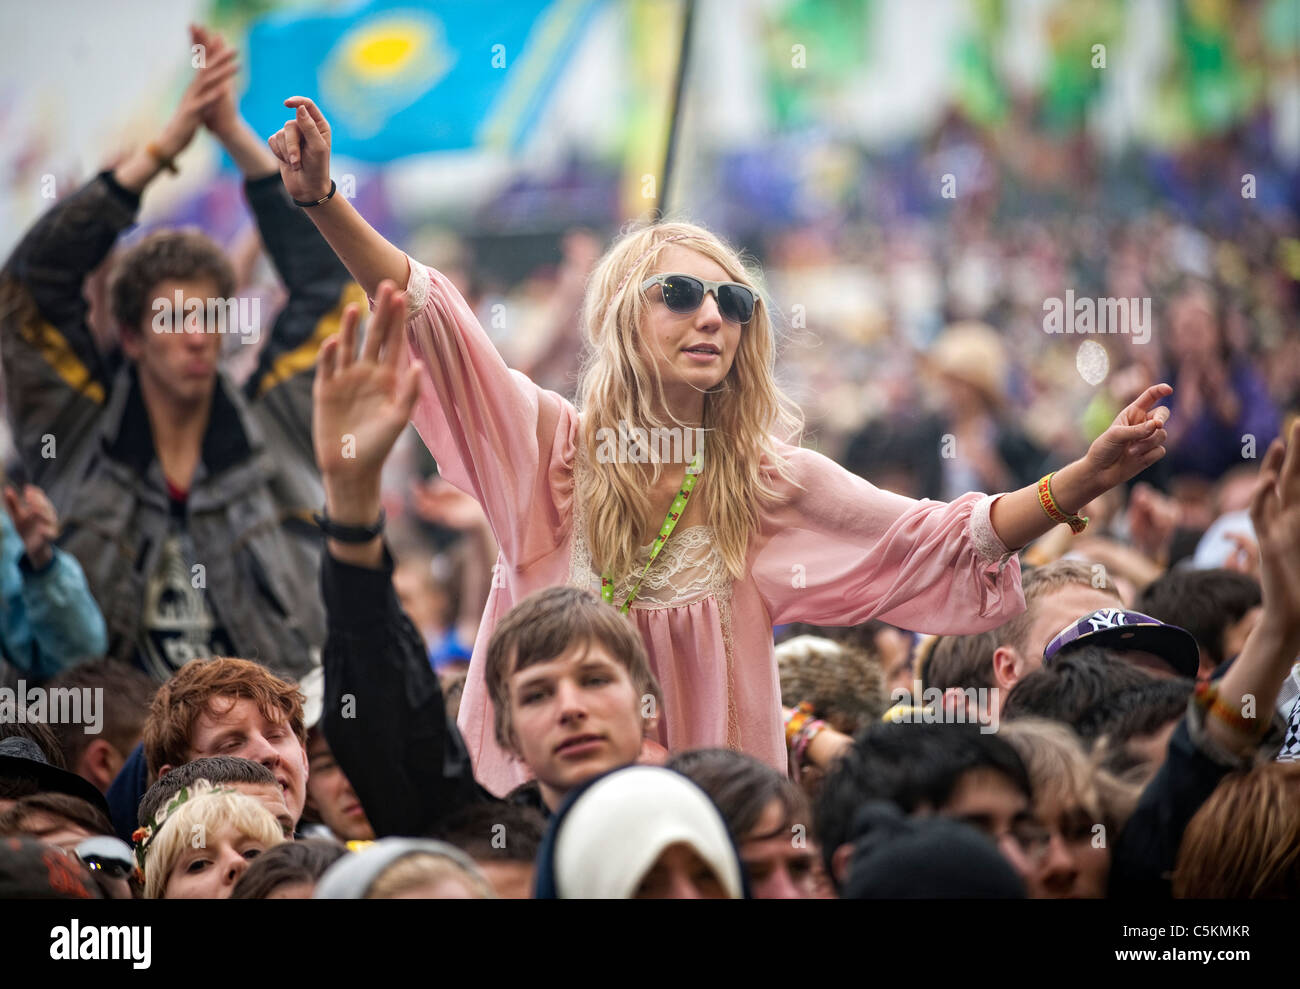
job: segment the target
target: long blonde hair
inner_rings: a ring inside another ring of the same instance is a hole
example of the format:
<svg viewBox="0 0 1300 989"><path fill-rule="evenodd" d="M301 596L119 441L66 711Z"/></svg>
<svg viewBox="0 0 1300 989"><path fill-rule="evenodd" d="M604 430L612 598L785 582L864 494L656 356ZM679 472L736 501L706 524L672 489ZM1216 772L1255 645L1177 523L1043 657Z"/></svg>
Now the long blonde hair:
<svg viewBox="0 0 1300 989"><path fill-rule="evenodd" d="M758 526L758 507L777 498L768 473L773 470L792 482L787 461L779 453L772 434L797 445L803 416L777 385L773 372L775 349L773 324L759 289L757 272L750 270L737 252L704 228L685 222L665 222L624 233L602 258L589 280L582 317L588 349L578 388L582 418L582 441L589 466L597 462L598 437L616 434L621 422L649 430L695 425L665 422L654 410L667 408L658 371L638 344L650 303L640 284L650 275L664 246L677 242L720 265L731 279L754 289L757 299L751 320L743 328L734 362L722 384L705 395L702 423L706 442L705 464L697 497L703 501L707 523L714 529L717 548L733 580L744 577L749 538ZM650 505L649 491L638 465L614 461L585 472L585 490L577 493L584 501L593 566L618 580L630 570L641 544L641 536ZM659 479L663 465L654 463L654 481Z"/></svg>

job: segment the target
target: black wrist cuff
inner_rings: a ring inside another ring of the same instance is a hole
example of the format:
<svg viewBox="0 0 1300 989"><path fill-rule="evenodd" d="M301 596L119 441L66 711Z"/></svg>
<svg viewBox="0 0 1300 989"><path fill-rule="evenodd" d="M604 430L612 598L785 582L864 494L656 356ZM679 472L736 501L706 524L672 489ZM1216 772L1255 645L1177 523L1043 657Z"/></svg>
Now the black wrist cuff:
<svg viewBox="0 0 1300 989"><path fill-rule="evenodd" d="M382 533L386 519L386 513L381 506L377 522L369 526L342 525L332 520L323 512L314 514L313 518L325 536L342 543L361 544L370 542Z"/></svg>

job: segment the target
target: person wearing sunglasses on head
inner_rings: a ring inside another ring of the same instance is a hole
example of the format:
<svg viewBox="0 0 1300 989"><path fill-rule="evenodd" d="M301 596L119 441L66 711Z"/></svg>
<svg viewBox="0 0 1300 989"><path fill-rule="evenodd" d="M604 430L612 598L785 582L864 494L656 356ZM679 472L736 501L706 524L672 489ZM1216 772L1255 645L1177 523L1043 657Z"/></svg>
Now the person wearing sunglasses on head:
<svg viewBox="0 0 1300 989"><path fill-rule="evenodd" d="M771 628L792 621L848 625L874 619L933 633L970 633L994 627L1024 609L1016 550L1063 520L1080 527L1083 505L1163 457L1166 384L1150 388L1077 460L1039 483L1007 494L968 493L950 503L906 498L878 488L800 444L801 416L775 383L772 321L756 275L723 240L696 224L662 222L626 233L611 246L590 275L582 320L589 352L576 406L507 367L461 295L442 274L412 259L375 231L330 180L330 125L310 98L285 100L295 117L269 139L286 187L380 310L403 309L402 328L370 334L357 358L355 326L321 356L332 383L317 390L317 453L327 493L324 523L334 564L383 571L391 565L382 544L379 475L388 450L385 418L410 417L446 479L482 502L501 553L460 707L459 725L479 782L499 796L525 780L527 771L497 743L484 675L485 647L498 617L529 593L554 585L590 586L631 618L665 691L658 735L670 751L719 745L745 751L783 772L786 756Z"/></svg>

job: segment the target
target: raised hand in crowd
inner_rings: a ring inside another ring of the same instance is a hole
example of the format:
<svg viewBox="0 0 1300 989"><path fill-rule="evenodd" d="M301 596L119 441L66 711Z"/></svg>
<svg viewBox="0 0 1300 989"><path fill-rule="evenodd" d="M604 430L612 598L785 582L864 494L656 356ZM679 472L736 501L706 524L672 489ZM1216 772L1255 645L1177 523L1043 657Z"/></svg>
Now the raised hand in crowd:
<svg viewBox="0 0 1300 989"><path fill-rule="evenodd" d="M1140 483L1134 486L1128 505L1127 518L1131 539L1135 547L1152 560L1162 564L1167 563L1171 540L1180 520L1180 510L1177 502L1161 494L1148 484Z"/></svg>
<svg viewBox="0 0 1300 989"><path fill-rule="evenodd" d="M224 46L208 51L200 48L201 61L176 110L157 137L135 151L114 170L114 179L129 191L139 192L164 168L175 168L174 159L189 146L206 116L224 100L229 99L229 87L238 71L237 52ZM202 29L191 27L191 36L195 44L201 44Z"/></svg>
<svg viewBox="0 0 1300 989"><path fill-rule="evenodd" d="M5 506L22 541L27 558L34 569L43 570L52 561L54 542L57 538L59 525L55 509L43 491L38 486L27 484L21 492L12 484L4 489Z"/></svg>
<svg viewBox="0 0 1300 989"><path fill-rule="evenodd" d="M1259 734L1255 729L1267 722L1276 704L1280 688L1300 652L1300 422L1293 424L1288 441L1275 440L1265 455L1249 509L1258 544L1263 613L1248 638L1241 654L1219 681L1218 696L1231 711L1240 712L1243 727L1234 727L1227 718L1207 718L1207 729L1222 746L1238 751L1249 751Z"/></svg>
<svg viewBox="0 0 1300 989"><path fill-rule="evenodd" d="M323 345L313 387L313 436L317 461L324 482L327 513L332 520L342 525L371 526L378 520L381 502L380 477L383 464L408 421L419 394L422 365L415 361L403 369L400 355L406 346L402 332L407 297L388 281L380 286L374 311L358 354L357 336L360 313L356 305L345 308L340 332ZM365 544L343 544L331 539L329 550L337 559L360 566L379 566L383 554L379 537Z"/></svg>
<svg viewBox="0 0 1300 989"><path fill-rule="evenodd" d="M243 174L254 178L272 174L277 171L278 163L265 145L240 114L236 98L234 73L227 73L223 67L229 65L234 52L220 35L199 25L190 25L192 43L204 56L204 64L199 67L196 79L218 76L222 81L215 99L205 102L200 113L201 122L222 144Z"/></svg>

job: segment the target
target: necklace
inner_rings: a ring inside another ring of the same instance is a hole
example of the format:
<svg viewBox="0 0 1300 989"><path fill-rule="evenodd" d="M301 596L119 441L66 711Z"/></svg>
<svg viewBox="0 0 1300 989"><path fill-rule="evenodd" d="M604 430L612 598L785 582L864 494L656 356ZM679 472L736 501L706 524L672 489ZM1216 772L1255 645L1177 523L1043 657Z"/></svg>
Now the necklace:
<svg viewBox="0 0 1300 989"><path fill-rule="evenodd" d="M629 610L647 573L675 528L699 476L702 466L702 451L699 451L687 467L684 481L669 510L652 545L649 558L636 583L620 608L620 612L626 614ZM607 572L601 576L601 594L606 603L613 604L615 583Z"/></svg>

